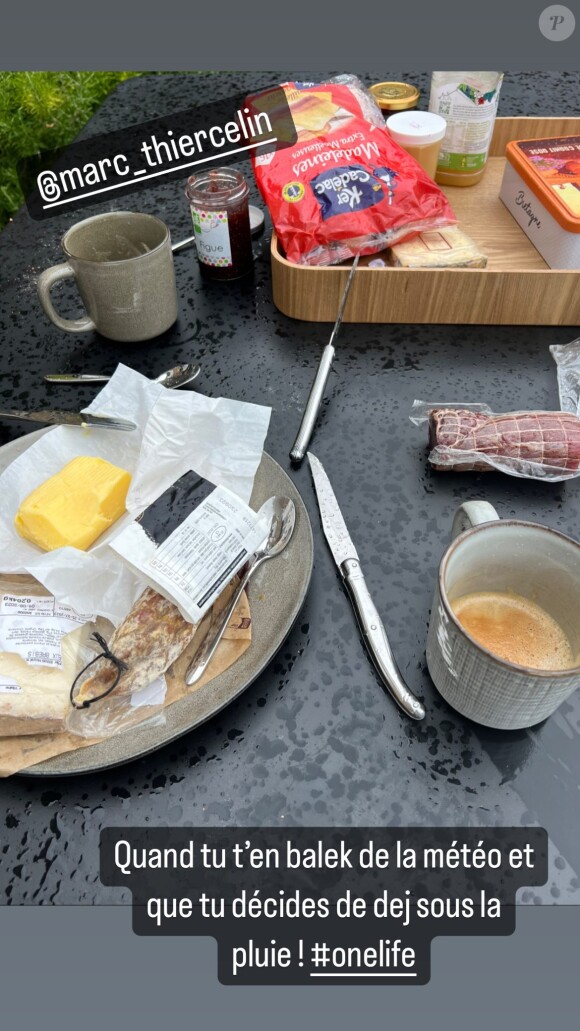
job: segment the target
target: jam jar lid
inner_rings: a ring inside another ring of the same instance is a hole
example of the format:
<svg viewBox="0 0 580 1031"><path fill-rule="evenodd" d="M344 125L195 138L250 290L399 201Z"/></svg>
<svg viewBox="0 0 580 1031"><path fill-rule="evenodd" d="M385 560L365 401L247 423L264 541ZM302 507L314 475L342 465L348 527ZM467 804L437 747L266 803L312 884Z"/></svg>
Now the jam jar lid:
<svg viewBox="0 0 580 1031"><path fill-rule="evenodd" d="M413 84L402 82L389 81L373 84L370 90L382 111L401 111L411 109L417 105L420 97L420 90Z"/></svg>
<svg viewBox="0 0 580 1031"><path fill-rule="evenodd" d="M223 206L240 203L248 197L249 191L249 186L242 172L232 167L218 167L197 172L188 178L185 191L186 197L192 205L202 205L206 208L219 208Z"/></svg>

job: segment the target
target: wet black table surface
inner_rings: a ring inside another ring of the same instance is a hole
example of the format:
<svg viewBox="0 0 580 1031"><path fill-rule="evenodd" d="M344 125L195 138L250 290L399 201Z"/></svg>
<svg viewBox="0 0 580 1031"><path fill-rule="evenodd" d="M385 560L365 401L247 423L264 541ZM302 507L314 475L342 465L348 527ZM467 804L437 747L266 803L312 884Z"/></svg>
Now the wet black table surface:
<svg viewBox="0 0 580 1031"><path fill-rule="evenodd" d="M557 408L556 373L547 346L574 338L571 328L345 325L312 447L331 478L404 676L426 703L427 719L417 725L402 715L381 688L362 647L351 608L323 539L307 466L290 472L309 509L315 536L315 565L310 592L299 620L275 660L241 698L201 728L146 758L99 774L68 779L17 777L0 782L0 898L9 903L116 902L119 893L99 885L97 836L105 825L270 825L542 824L553 843L549 889L534 900L579 901L580 698L577 694L544 724L524 732L493 732L473 725L451 710L438 695L426 671L424 649L436 569L449 537L452 515L460 500L485 497L502 515L533 519L576 536L580 535L580 483L543 485L490 474L435 475L427 466L424 434L407 420L412 399L487 401L496 410ZM257 244L254 277L228 285L201 283L193 251L175 255L181 311L176 326L159 340L132 346L113 344L94 334L70 336L53 327L39 309L35 284L39 272L60 260L59 237L76 220L103 209L95 206L37 224L23 210L0 236L0 407L75 406L92 398L91 387L51 387L41 380L47 371L112 371L120 360L151 376L185 359L201 362L198 390L273 406L267 450L285 468L328 326L295 322L276 311L271 300L268 229ZM280 73L147 77L129 81L111 95L84 132L104 133L172 111L278 81ZM579 74L508 74L501 99L501 114L578 114ZM181 183L171 182L117 201L113 206L155 212L169 224L174 241L192 233ZM78 301L63 288L58 300L65 315L78 313ZM25 431L24 425L0 423L0 445ZM411 72L384 74L417 82L427 90L427 76Z"/></svg>

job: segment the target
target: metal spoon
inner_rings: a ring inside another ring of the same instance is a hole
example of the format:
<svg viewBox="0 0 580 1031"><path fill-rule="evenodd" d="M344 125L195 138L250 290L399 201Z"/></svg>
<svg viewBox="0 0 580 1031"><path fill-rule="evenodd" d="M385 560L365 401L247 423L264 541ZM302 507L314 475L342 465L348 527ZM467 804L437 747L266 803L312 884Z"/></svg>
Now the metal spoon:
<svg viewBox="0 0 580 1031"><path fill-rule="evenodd" d="M190 686L200 679L210 662L227 627L240 597L254 573L263 563L281 553L291 538L294 529L296 516L294 503L288 498L283 496L273 496L261 506L258 515L269 523L269 531L246 565L242 576L230 600L224 609L211 621L206 635L195 654L185 674L185 683Z"/></svg>
<svg viewBox="0 0 580 1031"><path fill-rule="evenodd" d="M180 364L160 374L154 381L172 389L182 386L194 380L199 374L200 366L196 364ZM98 374L48 374L44 376L44 381L55 383L95 383L108 382L112 377Z"/></svg>

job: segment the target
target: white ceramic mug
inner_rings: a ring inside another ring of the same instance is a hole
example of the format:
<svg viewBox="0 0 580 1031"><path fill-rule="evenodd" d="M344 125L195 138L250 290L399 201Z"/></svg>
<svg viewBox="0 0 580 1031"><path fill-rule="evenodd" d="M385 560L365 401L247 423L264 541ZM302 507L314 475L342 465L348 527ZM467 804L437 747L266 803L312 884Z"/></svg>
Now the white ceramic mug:
<svg viewBox="0 0 580 1031"><path fill-rule="evenodd" d="M534 725L549 716L580 684L580 543L553 529L537 524L515 520L501 520L493 507L485 501L469 501L460 506L454 518L451 543L441 561L431 617L426 651L428 668L436 687L449 704L463 715L485 726L501 729L518 729ZM451 604L462 595L486 591L511 592L534 601L554 618L568 636L576 662L575 668L558 671L545 671L518 665L497 657L468 634L452 611Z"/></svg>

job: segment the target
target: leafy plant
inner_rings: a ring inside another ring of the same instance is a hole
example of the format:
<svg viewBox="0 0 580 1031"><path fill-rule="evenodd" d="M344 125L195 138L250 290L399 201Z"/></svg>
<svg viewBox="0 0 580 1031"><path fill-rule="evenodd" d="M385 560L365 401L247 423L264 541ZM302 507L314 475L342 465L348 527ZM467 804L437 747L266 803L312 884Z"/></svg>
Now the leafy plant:
<svg viewBox="0 0 580 1031"><path fill-rule="evenodd" d="M10 217L24 201L16 170L17 163L22 157L66 145L73 139L107 95L118 83L141 73L135 72L7 72L0 72L0 228L4 226Z"/></svg>

